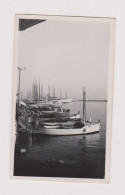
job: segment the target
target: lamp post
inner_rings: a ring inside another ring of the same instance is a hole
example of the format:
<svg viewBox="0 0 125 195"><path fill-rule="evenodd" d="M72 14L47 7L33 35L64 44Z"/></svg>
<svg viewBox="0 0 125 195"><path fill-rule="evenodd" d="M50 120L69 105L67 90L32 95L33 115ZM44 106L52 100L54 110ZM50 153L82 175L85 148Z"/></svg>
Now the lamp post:
<svg viewBox="0 0 125 195"><path fill-rule="evenodd" d="M19 73L19 77L18 90L18 102L17 107L18 105L17 118L17 130L18 132L19 122L19 109L20 95L20 88L21 76L21 72L22 70L26 70L26 67L22 68L18 67Z"/></svg>

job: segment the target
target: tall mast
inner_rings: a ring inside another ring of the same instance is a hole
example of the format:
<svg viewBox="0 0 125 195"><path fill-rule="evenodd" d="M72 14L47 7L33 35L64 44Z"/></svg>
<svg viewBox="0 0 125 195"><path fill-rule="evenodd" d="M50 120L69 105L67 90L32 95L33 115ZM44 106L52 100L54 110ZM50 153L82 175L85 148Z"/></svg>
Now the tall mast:
<svg viewBox="0 0 125 195"><path fill-rule="evenodd" d="M39 101L41 97L40 96L40 78L39 81Z"/></svg>
<svg viewBox="0 0 125 195"><path fill-rule="evenodd" d="M61 89L60 91L60 100L61 98Z"/></svg>
<svg viewBox="0 0 125 195"><path fill-rule="evenodd" d="M35 100L37 100L37 94L38 96L37 91L37 83L35 79Z"/></svg>
<svg viewBox="0 0 125 195"><path fill-rule="evenodd" d="M57 89L57 99L58 97L58 87Z"/></svg>
<svg viewBox="0 0 125 195"><path fill-rule="evenodd" d="M38 84L36 80L36 99L37 101L39 97L38 96Z"/></svg>
<svg viewBox="0 0 125 195"><path fill-rule="evenodd" d="M33 83L32 85L32 101L33 99Z"/></svg>
<svg viewBox="0 0 125 195"><path fill-rule="evenodd" d="M83 89L83 120L85 123L86 119L86 92L84 90L84 86Z"/></svg>
<svg viewBox="0 0 125 195"><path fill-rule="evenodd" d="M35 100L35 80L34 83L32 85L32 95L33 93L32 97L33 95L33 100Z"/></svg>
<svg viewBox="0 0 125 195"><path fill-rule="evenodd" d="M54 109L55 107L55 87L54 89Z"/></svg>
<svg viewBox="0 0 125 195"><path fill-rule="evenodd" d="M42 99L43 97L43 83L42 85Z"/></svg>
<svg viewBox="0 0 125 195"><path fill-rule="evenodd" d="M84 92L84 120L86 123L86 92Z"/></svg>
<svg viewBox="0 0 125 195"><path fill-rule="evenodd" d="M49 97L49 101L50 99L50 87L49 78L48 81L48 85Z"/></svg>
<svg viewBox="0 0 125 195"><path fill-rule="evenodd" d="M21 92L21 102L22 100L22 90Z"/></svg>

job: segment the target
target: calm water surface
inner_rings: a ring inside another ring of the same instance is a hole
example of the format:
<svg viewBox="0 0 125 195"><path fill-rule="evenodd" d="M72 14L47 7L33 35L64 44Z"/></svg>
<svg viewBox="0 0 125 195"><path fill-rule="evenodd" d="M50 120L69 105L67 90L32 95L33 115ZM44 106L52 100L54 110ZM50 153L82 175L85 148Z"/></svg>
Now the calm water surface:
<svg viewBox="0 0 125 195"><path fill-rule="evenodd" d="M21 176L25 176L58 177L64 177L87 178L104 178L105 166L105 147L106 125L106 116L107 102L87 102L86 106L87 114L87 120L91 117L92 121L96 121L100 120L101 124L100 133L86 135L64 136L32 136L28 137L24 136L16 136L16 144L15 148L17 149L25 148L27 152L20 154L15 151L14 175ZM82 117L82 102L73 102L68 104L63 107L70 108L72 115L80 111Z"/></svg>

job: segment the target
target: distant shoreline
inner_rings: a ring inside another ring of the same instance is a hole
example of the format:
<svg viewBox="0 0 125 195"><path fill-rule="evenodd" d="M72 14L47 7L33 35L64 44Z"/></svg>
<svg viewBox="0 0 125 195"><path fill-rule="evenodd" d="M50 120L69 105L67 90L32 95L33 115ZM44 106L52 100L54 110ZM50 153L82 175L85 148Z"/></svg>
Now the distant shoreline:
<svg viewBox="0 0 125 195"><path fill-rule="evenodd" d="M85 100L87 102L107 102L107 100ZM83 101L84 100L79 100L79 101Z"/></svg>

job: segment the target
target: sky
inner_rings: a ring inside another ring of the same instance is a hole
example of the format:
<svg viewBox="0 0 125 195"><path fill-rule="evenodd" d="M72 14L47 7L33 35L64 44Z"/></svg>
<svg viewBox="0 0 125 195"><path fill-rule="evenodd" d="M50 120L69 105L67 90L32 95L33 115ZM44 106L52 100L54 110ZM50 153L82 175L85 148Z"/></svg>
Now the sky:
<svg viewBox="0 0 125 195"><path fill-rule="evenodd" d="M26 70L21 72L21 90L23 94L23 98L26 95L27 91L31 89L34 79L38 81L40 80L41 86L43 83L43 90L44 94L48 92L48 83L50 83L51 95L54 87L57 94L61 91L62 97L66 97L66 91L68 98L75 98L82 99L82 90L83 86L85 87L87 99L107 99L108 68L108 60L110 32L110 27L108 22L80 21L47 20L47 21L38 24L27 29L23 31L19 31L18 50L18 54L17 67L26 67Z"/></svg>

